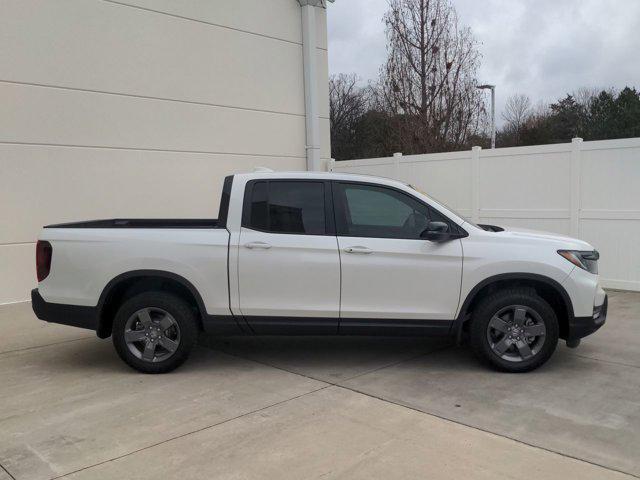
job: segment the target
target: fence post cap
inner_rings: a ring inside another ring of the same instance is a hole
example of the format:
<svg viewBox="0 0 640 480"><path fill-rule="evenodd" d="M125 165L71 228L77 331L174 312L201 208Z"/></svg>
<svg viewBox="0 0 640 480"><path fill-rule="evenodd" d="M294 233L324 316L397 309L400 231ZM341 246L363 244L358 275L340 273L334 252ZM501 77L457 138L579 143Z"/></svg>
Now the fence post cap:
<svg viewBox="0 0 640 480"><path fill-rule="evenodd" d="M474 151L478 151L482 149L482 147L480 146L473 146L472 149Z"/></svg>
<svg viewBox="0 0 640 480"><path fill-rule="evenodd" d="M333 172L335 166L336 160L333 158L329 158L326 163L327 171L329 172Z"/></svg>
<svg viewBox="0 0 640 480"><path fill-rule="evenodd" d="M583 142L583 139L580 137L575 137L571 139L572 143L579 143Z"/></svg>
<svg viewBox="0 0 640 480"><path fill-rule="evenodd" d="M401 157L403 154L401 152L397 152L393 154L393 157Z"/></svg>

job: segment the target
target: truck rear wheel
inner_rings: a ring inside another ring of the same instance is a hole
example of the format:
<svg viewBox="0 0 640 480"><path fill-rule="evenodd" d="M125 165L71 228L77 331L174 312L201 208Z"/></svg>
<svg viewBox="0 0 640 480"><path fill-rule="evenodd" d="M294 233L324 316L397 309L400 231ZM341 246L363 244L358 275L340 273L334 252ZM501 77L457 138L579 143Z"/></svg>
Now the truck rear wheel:
<svg viewBox="0 0 640 480"><path fill-rule="evenodd" d="M144 373L165 373L173 370L179 366L187 359L197 340L198 334L198 327L195 314L187 303L172 294L160 292L146 292L135 296L123 303L118 310L114 319L112 336L115 349L122 360L134 369Z"/></svg>
<svg viewBox="0 0 640 480"><path fill-rule="evenodd" d="M549 359L555 350L558 341L559 331L558 320L552 307L532 289L516 288L496 292L481 300L473 313L470 331L470 342L475 355L500 371L517 373L530 371L539 367Z"/></svg>

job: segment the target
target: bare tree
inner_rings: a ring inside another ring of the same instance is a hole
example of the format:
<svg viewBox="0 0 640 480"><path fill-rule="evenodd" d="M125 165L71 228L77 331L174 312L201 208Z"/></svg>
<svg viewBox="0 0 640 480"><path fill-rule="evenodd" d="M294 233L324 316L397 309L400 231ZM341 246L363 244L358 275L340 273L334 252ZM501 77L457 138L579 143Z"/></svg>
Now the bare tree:
<svg viewBox="0 0 640 480"><path fill-rule="evenodd" d="M527 95L521 94L516 94L511 96L507 99L502 117L508 125L506 126L516 132L520 131L532 114L531 100Z"/></svg>
<svg viewBox="0 0 640 480"><path fill-rule="evenodd" d="M594 100L602 90L594 87L580 87L571 94L576 101L585 111L589 110Z"/></svg>
<svg viewBox="0 0 640 480"><path fill-rule="evenodd" d="M364 113L367 105L365 89L361 88L357 85L359 80L357 74L342 74L332 75L329 80L330 123L332 129L342 130L353 125L354 121Z"/></svg>
<svg viewBox="0 0 640 480"><path fill-rule="evenodd" d="M483 119L484 112L482 98L476 87L476 74L480 58L476 43L469 28L459 27L457 13L448 0L389 0L389 9L384 18L388 43L388 56L386 64L382 69L378 93L386 110L397 117L401 123L402 149L409 154L459 148L465 146L470 136L477 132Z"/></svg>
<svg viewBox="0 0 640 480"><path fill-rule="evenodd" d="M350 158L355 141L354 137L357 124L366 111L368 98L367 89L358 86L359 79L356 74L341 74L331 76L329 81L330 125L332 152L332 156L337 159Z"/></svg>

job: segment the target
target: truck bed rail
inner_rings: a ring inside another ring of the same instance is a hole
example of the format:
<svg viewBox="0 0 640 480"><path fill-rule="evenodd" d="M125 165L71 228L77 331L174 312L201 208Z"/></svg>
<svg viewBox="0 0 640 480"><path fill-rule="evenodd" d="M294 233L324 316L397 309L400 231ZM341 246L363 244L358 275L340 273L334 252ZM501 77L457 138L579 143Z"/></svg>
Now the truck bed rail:
<svg viewBox="0 0 640 480"><path fill-rule="evenodd" d="M138 219L106 219L54 224L43 227L46 228L128 228L136 228L141 229L145 228L152 229L201 229L224 228L217 219L153 219L142 218Z"/></svg>

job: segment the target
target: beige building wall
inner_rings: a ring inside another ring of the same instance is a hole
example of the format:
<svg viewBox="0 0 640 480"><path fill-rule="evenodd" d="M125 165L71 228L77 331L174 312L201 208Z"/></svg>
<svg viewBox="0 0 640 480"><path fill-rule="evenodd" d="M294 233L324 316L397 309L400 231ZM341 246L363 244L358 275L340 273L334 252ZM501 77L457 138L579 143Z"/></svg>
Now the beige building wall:
<svg viewBox="0 0 640 480"><path fill-rule="evenodd" d="M297 0L42 0L3 0L0 4L0 280L0 304L26 300L35 283L35 240L42 225L73 220L116 217L216 217L223 176L264 166L279 170L301 170L306 168L301 9ZM317 9L320 121L322 136L321 158L329 159L328 80L325 10Z"/></svg>

